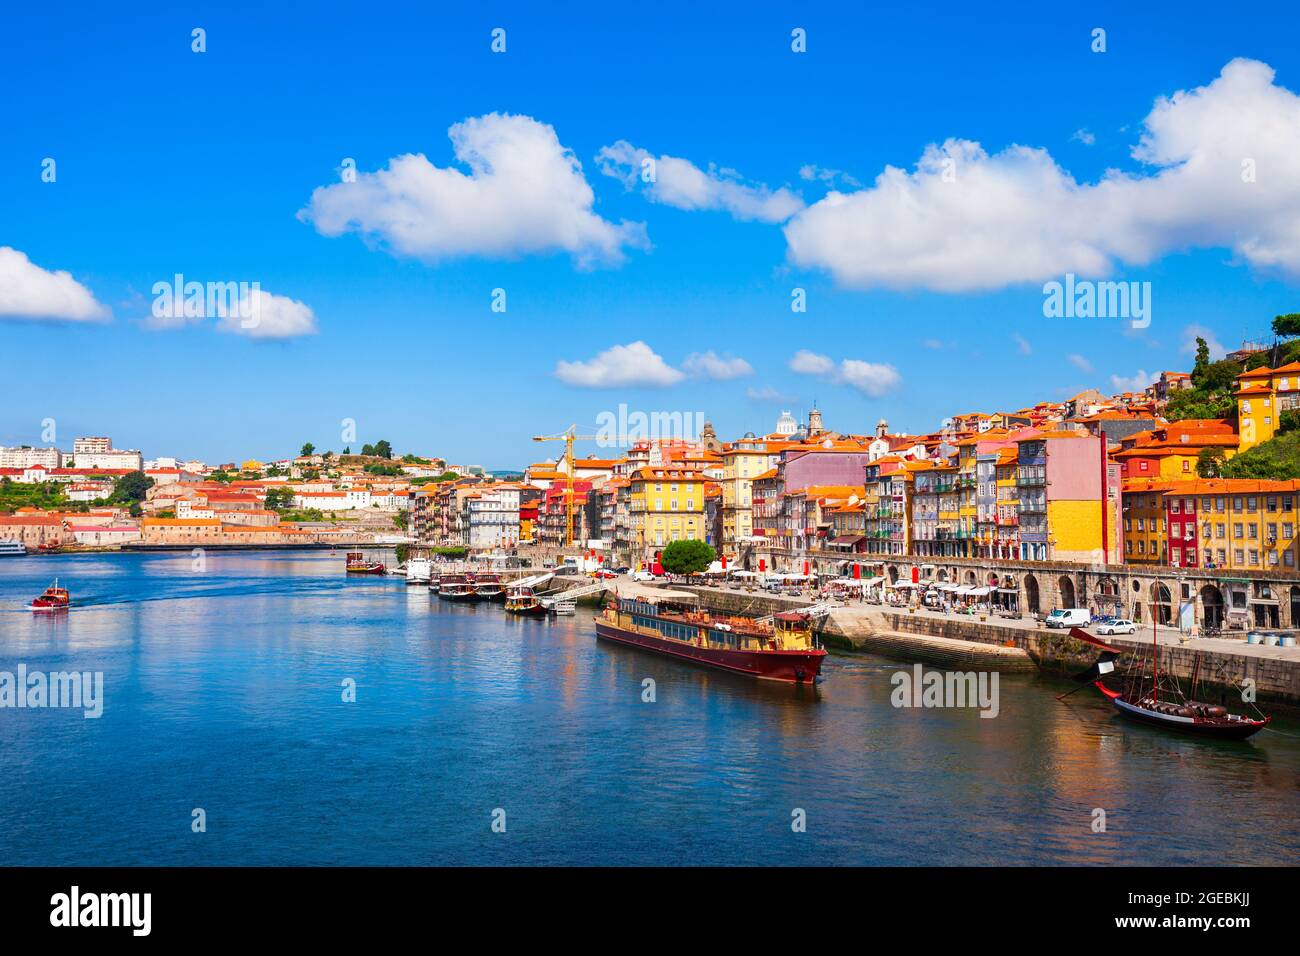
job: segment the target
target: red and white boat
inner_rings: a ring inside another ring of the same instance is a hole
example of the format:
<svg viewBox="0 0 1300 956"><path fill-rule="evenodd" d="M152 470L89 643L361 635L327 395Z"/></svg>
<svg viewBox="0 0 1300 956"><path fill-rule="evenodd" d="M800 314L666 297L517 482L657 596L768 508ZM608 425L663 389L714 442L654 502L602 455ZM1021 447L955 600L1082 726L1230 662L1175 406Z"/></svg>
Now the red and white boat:
<svg viewBox="0 0 1300 956"><path fill-rule="evenodd" d="M348 552L346 559L346 573L351 574L380 575L384 574L386 570L385 563L368 559L363 552Z"/></svg>
<svg viewBox="0 0 1300 956"><path fill-rule="evenodd" d="M546 607L530 586L510 588L506 597L504 610L508 613L525 616L545 616L548 612Z"/></svg>
<svg viewBox="0 0 1300 956"><path fill-rule="evenodd" d="M59 587L57 578L54 582L41 596L34 599L30 606L31 610L37 612L46 612L66 610L71 604L69 591L65 588Z"/></svg>
<svg viewBox="0 0 1300 956"><path fill-rule="evenodd" d="M818 680L821 664L828 653L815 642L809 616L798 612L781 612L768 621L739 617L713 617L709 613L663 601L655 603L640 598L613 598L608 602L601 616L596 617L597 638L639 648L685 661L762 679L790 683L811 683Z"/></svg>
<svg viewBox="0 0 1300 956"><path fill-rule="evenodd" d="M1177 679L1169 672L1161 673L1159 663L1159 646L1154 634L1150 654L1133 653L1121 691L1106 686L1101 678L1115 671L1114 662L1126 649L1110 645L1078 628L1073 628L1070 633L1072 637L1101 648L1105 652L1089 671L1076 675L1076 679L1092 683L1123 717L1139 722L1208 738L1243 740L1262 730L1272 719L1261 714L1258 718L1230 713L1224 706L1187 699ZM1191 692L1194 699L1199 686L1200 658L1197 654L1191 681Z"/></svg>

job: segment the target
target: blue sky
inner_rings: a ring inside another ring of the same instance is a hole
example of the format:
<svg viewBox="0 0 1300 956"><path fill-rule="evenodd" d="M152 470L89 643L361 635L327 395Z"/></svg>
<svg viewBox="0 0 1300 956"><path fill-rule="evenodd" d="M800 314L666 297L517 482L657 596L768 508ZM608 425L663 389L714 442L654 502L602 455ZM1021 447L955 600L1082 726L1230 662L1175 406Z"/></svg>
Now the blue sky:
<svg viewBox="0 0 1300 956"><path fill-rule="evenodd" d="M104 434L145 452L219 459L290 454L304 441L339 450L341 419L357 421L357 438L501 469L541 456L528 437L570 425L594 432L598 414L626 403L631 409L705 412L723 437L769 429L784 406L802 415L815 399L832 429L865 432L882 416L897 430L928 431L950 413L1011 408L1189 365L1188 328L1204 328L1225 348L1265 333L1273 314L1300 310L1300 246L1281 219L1255 222L1257 209L1300 211L1295 172L1261 164L1251 199L1216 202L1203 181L1140 183L1168 168L1132 156L1157 98L1212 84L1236 57L1268 64L1276 77L1246 76L1214 101L1244 124L1223 143L1214 108L1174 117L1165 137L1219 160L1236 152L1290 156L1290 91L1300 91L1296 12L1281 3L1240 10L1186 3L1140 11L1126 4L1012 5L996 20L962 7L839 10L837 5L759 4L723 9L565 4L563 17L524 4L382 12L354 5L163 4L108 11L100 6L11 9L0 51L7 117L0 127L0 242L45 272L65 272L103 308L98 322L13 314L0 291L0 330L11 380L0 416L0 443L39 442L42 419L55 418L64 447L75 434ZM365 180L405 153L463 172L447 133L454 124L495 113L524 117L574 154L593 199L560 211L615 234L613 261L588 262L586 251L482 210L554 190L545 181L508 184L422 228L416 251L402 251L373 203L368 227L327 235L312 191L336 185L346 156ZM309 309L315 333L270 339L219 331L215 319L164 330L149 328L153 284L179 273L198 281L246 281ZM710 199L693 208L603 173L597 154L622 140L651 155L737 171L704 182L739 185L743 199L795 193L801 212L780 220ZM1023 163L990 164L993 185L953 208L926 208L926 183L908 180L927 147L950 139L974 141L994 157L1015 144L1042 150L1069 188L1039 205ZM1138 332L1121 319L1044 319L1042 281L1095 266L1099 247L1111 278L1152 282L1152 325ZM846 195L872 189L885 166L896 166L921 206L900 222L870 204L812 223L829 186L801 168L840 171L831 184ZM557 363L591 363L609 349L640 342L663 362L647 376L585 364L557 376ZM744 360L751 373L722 379L688 371L692 353ZM813 375L790 368L800 349L827 359ZM1133 179L1112 193L1091 189L1111 168ZM492 28L506 28L506 53L490 52ZM791 52L792 28L807 30L807 53ZM806 289L807 312L791 313L792 288ZM207 52L191 52L192 28L206 29ZM1106 29L1106 52L1091 52L1093 27ZM507 312L490 310L494 288L506 289ZM56 182L40 179L45 157L56 159ZM808 216L799 252L787 237Z"/></svg>

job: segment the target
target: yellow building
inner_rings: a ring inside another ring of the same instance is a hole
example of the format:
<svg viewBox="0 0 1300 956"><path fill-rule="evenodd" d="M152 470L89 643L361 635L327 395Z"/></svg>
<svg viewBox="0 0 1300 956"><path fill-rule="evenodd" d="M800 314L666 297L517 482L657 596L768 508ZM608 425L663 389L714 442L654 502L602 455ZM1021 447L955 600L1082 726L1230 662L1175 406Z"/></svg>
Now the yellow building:
<svg viewBox="0 0 1300 956"><path fill-rule="evenodd" d="M721 453L723 473L719 483L722 490L722 528L721 549L725 554L738 555L741 546L753 536L752 483L753 479L777 466L781 450L789 443L775 442L748 436L725 447Z"/></svg>
<svg viewBox="0 0 1300 956"><path fill-rule="evenodd" d="M704 506L706 478L701 472L676 468L646 467L629 476L631 540L634 556L649 557L673 541L686 540L706 540Z"/></svg>
<svg viewBox="0 0 1300 956"><path fill-rule="evenodd" d="M1276 433L1282 412L1300 408L1300 362L1293 362L1275 369L1263 367L1244 372L1237 379L1238 388L1234 393L1238 407L1238 424L1240 435L1240 450L1244 451L1271 439Z"/></svg>

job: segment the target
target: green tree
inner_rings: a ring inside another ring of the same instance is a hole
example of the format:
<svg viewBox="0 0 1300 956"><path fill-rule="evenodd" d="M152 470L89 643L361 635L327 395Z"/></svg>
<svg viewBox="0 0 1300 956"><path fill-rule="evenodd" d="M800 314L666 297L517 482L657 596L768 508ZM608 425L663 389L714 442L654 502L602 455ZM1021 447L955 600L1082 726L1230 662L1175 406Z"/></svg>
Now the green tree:
<svg viewBox="0 0 1300 956"><path fill-rule="evenodd" d="M267 491L265 499L265 507L270 510L280 511L292 508L294 500L294 492L288 488L272 488Z"/></svg>
<svg viewBox="0 0 1300 956"><path fill-rule="evenodd" d="M116 504L137 504L145 499L147 490L154 485L154 480L146 475L143 471L135 471L121 476L115 480L113 492L110 497L110 501Z"/></svg>
<svg viewBox="0 0 1300 956"><path fill-rule="evenodd" d="M1194 382L1201 376L1203 376L1205 369L1210 365L1210 354L1207 341L1202 337L1197 336L1195 340L1196 342L1196 354L1192 377Z"/></svg>
<svg viewBox="0 0 1300 956"><path fill-rule="evenodd" d="M705 542L694 539L671 542L663 551L659 561L665 570L673 574L689 574L706 570L716 558L716 553L712 547Z"/></svg>
<svg viewBox="0 0 1300 956"><path fill-rule="evenodd" d="M406 530L408 526L408 516L406 512L399 511L398 513L393 516L393 522L396 528L403 530Z"/></svg>
<svg viewBox="0 0 1300 956"><path fill-rule="evenodd" d="M300 453L300 456L306 457L314 454L315 447L311 442L303 443Z"/></svg>
<svg viewBox="0 0 1300 956"><path fill-rule="evenodd" d="M1275 334L1284 338L1292 338L1300 335L1300 312L1276 316L1272 322L1272 328Z"/></svg>
<svg viewBox="0 0 1300 956"><path fill-rule="evenodd" d="M1222 477L1222 472L1226 457L1224 448L1216 446L1202 448L1198 454L1196 469L1198 476L1202 478L1217 478Z"/></svg>
<svg viewBox="0 0 1300 956"><path fill-rule="evenodd" d="M360 454L363 456L373 456L376 454L375 450L375 446L367 443L362 446Z"/></svg>
<svg viewBox="0 0 1300 956"><path fill-rule="evenodd" d="M374 455L387 459L391 459L393 455L391 444L386 440L382 440L375 444L373 451Z"/></svg>

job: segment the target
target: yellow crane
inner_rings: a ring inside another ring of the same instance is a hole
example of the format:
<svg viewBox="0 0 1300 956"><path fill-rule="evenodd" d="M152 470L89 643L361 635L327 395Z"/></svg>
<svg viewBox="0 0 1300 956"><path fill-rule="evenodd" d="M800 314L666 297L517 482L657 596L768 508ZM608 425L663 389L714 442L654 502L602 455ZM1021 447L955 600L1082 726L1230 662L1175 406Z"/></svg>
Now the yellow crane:
<svg viewBox="0 0 1300 956"><path fill-rule="evenodd" d="M543 436L533 436L535 442L563 441L565 445L566 481L565 506L566 525L565 534L565 546L570 549L573 545L574 468L573 445L576 440L599 440L601 436L591 435L579 435L576 430L577 427L575 423L559 435Z"/></svg>

